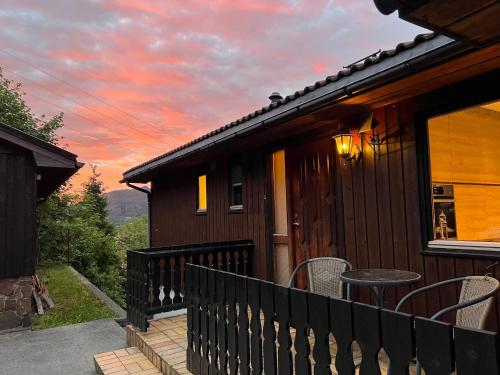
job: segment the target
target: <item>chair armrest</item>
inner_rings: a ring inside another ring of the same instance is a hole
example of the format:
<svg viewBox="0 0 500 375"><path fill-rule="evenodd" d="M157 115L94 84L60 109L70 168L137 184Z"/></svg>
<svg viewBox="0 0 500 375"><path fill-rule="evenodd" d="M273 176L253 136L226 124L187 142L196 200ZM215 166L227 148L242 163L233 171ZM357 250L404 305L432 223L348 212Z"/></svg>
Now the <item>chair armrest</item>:
<svg viewBox="0 0 500 375"><path fill-rule="evenodd" d="M465 280L465 277L459 277L461 278L456 278L443 281L433 284L419 288L409 293L403 297L397 305L395 309L395 311L399 311L402 306L404 303L415 295L441 286L450 284Z"/></svg>
<svg viewBox="0 0 500 375"><path fill-rule="evenodd" d="M305 260L300 263L297 266L292 273L289 279L288 287L291 288L293 288L295 283L295 278L298 272L302 266L306 265L310 260L308 259L306 260Z"/></svg>
<svg viewBox="0 0 500 375"><path fill-rule="evenodd" d="M498 290L496 289L489 293L477 298L450 306L443 309L434 314L430 319L432 320L436 320L442 316L452 311L454 311L462 309L476 304L484 301L492 297L496 294Z"/></svg>

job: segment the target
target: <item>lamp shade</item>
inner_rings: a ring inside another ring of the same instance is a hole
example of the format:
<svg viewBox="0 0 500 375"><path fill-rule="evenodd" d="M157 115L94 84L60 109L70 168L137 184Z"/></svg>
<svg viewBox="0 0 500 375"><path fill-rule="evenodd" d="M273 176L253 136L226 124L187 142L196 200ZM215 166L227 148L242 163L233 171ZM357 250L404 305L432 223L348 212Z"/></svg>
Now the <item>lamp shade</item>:
<svg viewBox="0 0 500 375"><path fill-rule="evenodd" d="M341 128L339 132L332 137L335 141L338 155L346 159L350 158L352 151L353 137L349 130L345 128Z"/></svg>

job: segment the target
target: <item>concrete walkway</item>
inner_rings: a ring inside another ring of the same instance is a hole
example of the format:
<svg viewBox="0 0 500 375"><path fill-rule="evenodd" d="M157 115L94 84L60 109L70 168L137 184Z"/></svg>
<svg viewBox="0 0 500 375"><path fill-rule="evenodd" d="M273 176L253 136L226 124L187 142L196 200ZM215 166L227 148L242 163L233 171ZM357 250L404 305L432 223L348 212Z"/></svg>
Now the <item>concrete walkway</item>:
<svg viewBox="0 0 500 375"><path fill-rule="evenodd" d="M37 331L22 331L0 334L0 375L68 375L77 374L86 375L95 374L93 355L98 353L110 351L126 347L126 331L112 319L104 319L84 323Z"/></svg>

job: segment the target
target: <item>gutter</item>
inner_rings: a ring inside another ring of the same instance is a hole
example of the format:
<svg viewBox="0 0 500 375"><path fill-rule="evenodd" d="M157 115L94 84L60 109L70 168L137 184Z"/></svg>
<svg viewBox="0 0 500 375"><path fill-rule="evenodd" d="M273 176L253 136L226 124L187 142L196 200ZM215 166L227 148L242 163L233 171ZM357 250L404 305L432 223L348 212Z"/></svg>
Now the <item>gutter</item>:
<svg viewBox="0 0 500 375"><path fill-rule="evenodd" d="M200 141L179 151L124 174L121 183L196 152L208 149L242 135L273 124L305 110L314 110L326 105L337 103L360 92L382 84L386 84L391 80L399 79L436 64L466 50L470 47L445 36L439 35L422 45L423 50L418 50L418 46L399 53L378 63L370 65L339 80L321 87L261 115L213 136Z"/></svg>
<svg viewBox="0 0 500 375"><path fill-rule="evenodd" d="M126 182L127 186L133 189L144 193L147 194L148 210L148 248L152 248L152 223L151 216L152 218L151 211L151 193L149 190L130 184L132 183Z"/></svg>

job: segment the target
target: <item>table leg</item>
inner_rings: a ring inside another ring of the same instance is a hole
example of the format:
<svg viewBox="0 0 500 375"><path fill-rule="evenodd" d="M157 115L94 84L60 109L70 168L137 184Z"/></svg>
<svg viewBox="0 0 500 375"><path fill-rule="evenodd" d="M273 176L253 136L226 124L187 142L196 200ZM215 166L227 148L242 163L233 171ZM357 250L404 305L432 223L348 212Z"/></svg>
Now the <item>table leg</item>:
<svg viewBox="0 0 500 375"><path fill-rule="evenodd" d="M385 289L385 287L383 286L379 287L375 286L371 287L371 288L375 296L376 306L379 307L384 307Z"/></svg>

